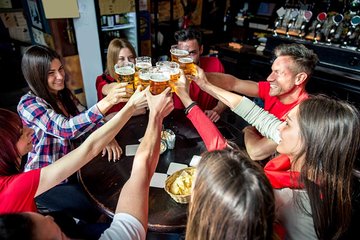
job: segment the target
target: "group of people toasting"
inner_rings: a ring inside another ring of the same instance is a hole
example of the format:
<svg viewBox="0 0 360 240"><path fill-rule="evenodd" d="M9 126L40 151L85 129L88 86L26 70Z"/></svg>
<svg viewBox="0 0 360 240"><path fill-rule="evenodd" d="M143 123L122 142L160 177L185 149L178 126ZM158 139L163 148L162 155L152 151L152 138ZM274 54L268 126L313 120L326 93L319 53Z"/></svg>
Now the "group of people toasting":
<svg viewBox="0 0 360 240"><path fill-rule="evenodd" d="M151 57L137 56L134 49L129 42L123 39L114 39L109 44L105 72L96 78L98 103L85 109L66 86L64 69L59 55L51 49L41 46L31 46L25 51L22 62L22 70L31 90L19 102L17 115L6 110L0 110L0 145L5 146L0 155L0 236L5 239L41 239L45 236L64 238L145 239L147 227L149 184L159 159L160 137L163 119L174 109L183 109L203 140L207 148L198 165L188 210L188 218L185 235L185 239L350 239L357 233L358 209L358 180L356 176L357 159L360 141L360 112L349 103L323 96L309 96L305 88L318 61L316 54L301 44L282 44L274 49L275 59L271 67L271 73L265 81L242 80L225 73L221 62L215 57L203 57L202 33L191 28L176 32L175 37L177 44L170 50L174 61L153 63ZM110 226L106 224L90 229L82 226L98 222L100 214L83 192L72 174L101 152L110 160L116 161L121 158L122 150L114 138L131 117L140 114L149 114L147 129L134 158L131 176L122 189L114 218ZM237 146L223 137L215 125L226 106L250 124L244 130L244 146ZM37 213L39 207L66 214L81 221L69 229L61 228L46 216ZM243 95L261 98L264 102L263 109ZM21 168L21 157L27 155L24 172ZM257 160L265 160L265 164L259 164Z"/></svg>

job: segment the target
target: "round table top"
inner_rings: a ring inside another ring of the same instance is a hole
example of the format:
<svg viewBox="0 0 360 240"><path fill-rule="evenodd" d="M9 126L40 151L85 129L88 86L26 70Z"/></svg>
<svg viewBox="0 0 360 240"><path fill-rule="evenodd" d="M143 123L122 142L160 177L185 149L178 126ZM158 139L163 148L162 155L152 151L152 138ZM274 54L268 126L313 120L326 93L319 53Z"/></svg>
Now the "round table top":
<svg viewBox="0 0 360 240"><path fill-rule="evenodd" d="M116 162L108 162L106 156L101 158L101 154L79 170L78 174L80 182L88 194L105 213L111 217L113 217L121 189L130 176L133 160L133 156L126 156L123 154L120 160ZM166 150L160 157L156 172L161 173L166 173L171 162L174 162L188 165L194 155L199 155L206 150L203 142L195 129L191 123L186 117L182 111L173 111L173 113L164 119L164 128L173 130L176 135L175 149L170 150ZM149 196L149 211L148 226L150 231L171 232L183 230L186 225L188 204L181 204L176 202L167 194L163 188L150 187ZM139 144L139 139L143 137L147 124L148 116L146 115L132 117L129 121L118 134L116 138L120 146L125 150L126 145L135 144ZM219 123L219 130L229 137L235 137L235 134L241 134L240 130L229 129L231 126Z"/></svg>

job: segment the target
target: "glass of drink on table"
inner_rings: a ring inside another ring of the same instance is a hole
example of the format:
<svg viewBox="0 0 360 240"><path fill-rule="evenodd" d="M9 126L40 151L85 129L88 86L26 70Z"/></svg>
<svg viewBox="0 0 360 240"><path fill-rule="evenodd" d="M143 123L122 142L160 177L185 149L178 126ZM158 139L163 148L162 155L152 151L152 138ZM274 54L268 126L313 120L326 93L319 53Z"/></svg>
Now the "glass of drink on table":
<svg viewBox="0 0 360 240"><path fill-rule="evenodd" d="M184 57L188 56L189 54L190 53L186 50L180 49L179 50L178 45L172 45L170 50L171 56L171 61L176 62L178 62L178 59Z"/></svg>
<svg viewBox="0 0 360 240"><path fill-rule="evenodd" d="M167 71L164 71L158 68L156 70L151 72L149 77L150 87L150 91L153 95L157 95L161 93L168 87L169 87L170 75L171 74Z"/></svg>
<svg viewBox="0 0 360 240"><path fill-rule="evenodd" d="M136 69L135 76L135 80L134 78L135 84L135 86L136 88L139 83L139 73L140 69L150 68L152 65L151 57L147 56L142 56L135 58L135 71Z"/></svg>
<svg viewBox="0 0 360 240"><path fill-rule="evenodd" d="M170 76L170 80L169 84L172 90L170 91L175 92L175 85L178 80L180 76L180 71L179 64L175 62L165 61L161 61L156 63L156 66L160 68L164 69L164 71L169 71Z"/></svg>
<svg viewBox="0 0 360 240"><path fill-rule="evenodd" d="M117 76L117 78L116 80L121 83L123 82L127 82L128 84L126 87L126 88L131 89L132 92L134 92L135 88L134 80L135 70L134 64L130 62L126 62L121 65L115 64L114 68Z"/></svg>
<svg viewBox="0 0 360 240"><path fill-rule="evenodd" d="M189 57L182 57L184 58L179 58L179 64L180 68L184 71L184 74L189 81L193 81L192 80L197 74L196 66L193 62L193 59Z"/></svg>

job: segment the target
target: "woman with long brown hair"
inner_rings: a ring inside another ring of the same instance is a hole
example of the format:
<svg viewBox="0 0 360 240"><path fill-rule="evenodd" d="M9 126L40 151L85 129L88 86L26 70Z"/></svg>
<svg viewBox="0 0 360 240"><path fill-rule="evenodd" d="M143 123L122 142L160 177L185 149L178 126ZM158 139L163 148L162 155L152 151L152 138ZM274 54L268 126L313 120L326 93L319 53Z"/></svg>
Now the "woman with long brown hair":
<svg viewBox="0 0 360 240"><path fill-rule="evenodd" d="M278 218L285 227L288 239L337 239L341 237L347 232L352 220L353 200L353 193L357 190L351 185L356 178L353 173L360 146L360 115L358 110L349 103L322 96L313 97L304 101L290 111L284 122L269 114L245 97L227 91L210 84L202 70L198 69L200 78L195 79L200 87L225 103L236 113L255 126L264 135L278 143L277 150L280 155L269 161L264 168L266 174L275 190L276 204Z"/></svg>
<svg viewBox="0 0 360 240"><path fill-rule="evenodd" d="M114 66L116 64L122 65L124 63L131 62L135 64L136 53L134 48L128 40L124 38L115 38L109 43L107 51L107 55L106 68L103 74L99 75L96 79L96 86L98 101L102 100L106 96L108 95L110 90L115 86L118 86L119 84L116 80L117 77L115 73ZM125 105L128 98L131 94L125 87L127 85L123 85L122 88L125 94L121 101L110 109L106 114L114 113L118 111ZM135 115L143 114L146 112L144 108L137 111Z"/></svg>
<svg viewBox="0 0 360 240"><path fill-rule="evenodd" d="M22 59L22 72L30 88L29 92L22 96L17 109L23 123L34 131L31 140L33 147L28 154L27 161L25 165L25 171L28 171L45 167L52 164L78 146L88 134L103 125L104 114L114 105L118 103L123 96L120 86L115 86L106 97L93 106L86 110L66 86L65 82L66 76L60 56L53 50L47 47L38 45L34 45L26 49ZM65 210L75 214L78 219L91 222L96 221L99 215L98 209L94 208L84 193L75 176L37 197L37 203L51 211L58 211ZM122 150L114 138L102 150L103 155L107 154L109 161L119 159L122 153ZM145 107L146 103L145 99L139 105ZM63 195L72 196L71 198L64 198Z"/></svg>

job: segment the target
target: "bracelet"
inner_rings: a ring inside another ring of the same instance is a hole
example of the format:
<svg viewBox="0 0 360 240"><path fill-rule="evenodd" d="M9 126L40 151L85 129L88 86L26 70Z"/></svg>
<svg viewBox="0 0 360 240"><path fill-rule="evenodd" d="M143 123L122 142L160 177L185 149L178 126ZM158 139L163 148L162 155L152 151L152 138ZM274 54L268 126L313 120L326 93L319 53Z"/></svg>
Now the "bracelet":
<svg viewBox="0 0 360 240"><path fill-rule="evenodd" d="M192 102L189 106L184 109L185 115L187 115L192 108L196 105L197 105L197 102L193 101L195 102Z"/></svg>

